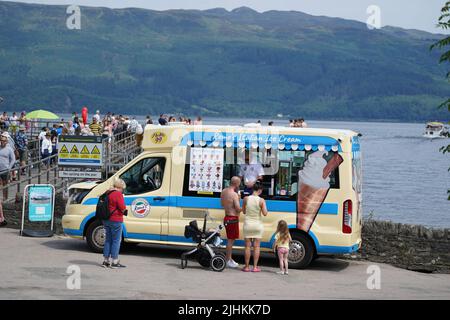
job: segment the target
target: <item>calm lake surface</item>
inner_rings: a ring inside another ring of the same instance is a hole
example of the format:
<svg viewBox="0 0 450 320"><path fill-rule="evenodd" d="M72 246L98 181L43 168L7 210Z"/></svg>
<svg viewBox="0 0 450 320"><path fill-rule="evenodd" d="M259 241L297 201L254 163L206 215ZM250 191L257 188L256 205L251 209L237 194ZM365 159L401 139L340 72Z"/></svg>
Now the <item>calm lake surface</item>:
<svg viewBox="0 0 450 320"><path fill-rule="evenodd" d="M363 162L363 215L367 217L370 213L376 220L389 220L402 223L419 224L431 227L450 227L450 203L447 199L447 191L450 187L450 155L439 152L439 148L450 143L449 139L437 139L430 141L422 137L425 125L420 123L347 122L343 121L314 121L307 121L309 127L322 128L350 129L362 134L361 143ZM204 118L204 124L225 125L240 125L258 120L259 119L227 118ZM289 120L275 119L274 125L286 126ZM145 122L145 116L136 116L141 123ZM273 119L260 119L264 125ZM158 118L153 116L154 121Z"/></svg>

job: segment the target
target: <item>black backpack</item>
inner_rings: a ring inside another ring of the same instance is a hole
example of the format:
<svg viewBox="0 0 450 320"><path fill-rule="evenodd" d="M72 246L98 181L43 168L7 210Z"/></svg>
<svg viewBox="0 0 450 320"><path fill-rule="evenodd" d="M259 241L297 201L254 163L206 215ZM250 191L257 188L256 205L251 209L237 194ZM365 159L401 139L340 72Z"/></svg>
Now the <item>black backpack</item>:
<svg viewBox="0 0 450 320"><path fill-rule="evenodd" d="M111 216L112 212L109 211L109 196L114 190L113 191L109 190L100 196L97 203L95 217L99 220L108 220Z"/></svg>

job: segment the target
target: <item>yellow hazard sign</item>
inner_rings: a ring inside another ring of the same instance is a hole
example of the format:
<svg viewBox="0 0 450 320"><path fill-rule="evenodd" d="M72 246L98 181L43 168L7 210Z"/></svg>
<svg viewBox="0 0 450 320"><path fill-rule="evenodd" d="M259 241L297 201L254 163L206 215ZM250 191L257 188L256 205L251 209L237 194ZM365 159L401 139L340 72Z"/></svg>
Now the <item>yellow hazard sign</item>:
<svg viewBox="0 0 450 320"><path fill-rule="evenodd" d="M76 145L73 145L70 152L70 158L79 158L79 151Z"/></svg>
<svg viewBox="0 0 450 320"><path fill-rule="evenodd" d="M93 146L95 147L91 150L91 158L94 159L100 159L100 152L97 146Z"/></svg>
<svg viewBox="0 0 450 320"><path fill-rule="evenodd" d="M97 146L94 146L94 147L91 152L91 154L100 154L100 152Z"/></svg>
<svg viewBox="0 0 450 320"><path fill-rule="evenodd" d="M63 145L59 151L59 158L69 158L69 152L66 146L67 145Z"/></svg>
<svg viewBox="0 0 450 320"><path fill-rule="evenodd" d="M80 158L84 159L88 159L91 158L90 153L86 145L84 145L82 149L80 154Z"/></svg>

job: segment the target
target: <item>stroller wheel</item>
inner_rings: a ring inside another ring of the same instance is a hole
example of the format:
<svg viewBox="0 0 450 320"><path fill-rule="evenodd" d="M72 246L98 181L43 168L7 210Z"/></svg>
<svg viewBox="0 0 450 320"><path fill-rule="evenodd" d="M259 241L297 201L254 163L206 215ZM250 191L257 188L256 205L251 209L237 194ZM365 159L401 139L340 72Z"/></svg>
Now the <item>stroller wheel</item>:
<svg viewBox="0 0 450 320"><path fill-rule="evenodd" d="M182 257L181 262L181 268L184 269L186 268L188 263L187 259L184 258L184 260Z"/></svg>
<svg viewBox="0 0 450 320"><path fill-rule="evenodd" d="M225 257L223 254L217 254L211 259L210 266L213 271L220 272L224 270L226 266L226 262Z"/></svg>

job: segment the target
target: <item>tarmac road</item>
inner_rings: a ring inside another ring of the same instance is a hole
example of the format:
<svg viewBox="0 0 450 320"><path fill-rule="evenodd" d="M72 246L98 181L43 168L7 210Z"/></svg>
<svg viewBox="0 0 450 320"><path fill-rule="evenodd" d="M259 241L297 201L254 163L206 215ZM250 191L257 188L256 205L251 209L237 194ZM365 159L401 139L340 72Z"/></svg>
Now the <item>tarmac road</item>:
<svg viewBox="0 0 450 320"><path fill-rule="evenodd" d="M1 228L0 233L0 258L2 269L0 276L0 299L252 299L450 299L450 274L427 274L404 270L388 265L323 257L313 262L309 270L290 270L289 275L277 275L277 261L268 255L261 260L262 273L245 273L238 270L227 269L219 273L203 269L196 261L190 261L187 269L180 269L180 255L183 250L145 245L140 245L131 251L121 255L121 262L128 267L124 269L104 269L99 266L102 260L101 255L90 252L84 241L57 236L50 238L33 238L19 237L18 230ZM373 264L380 268L380 289L368 289L367 280L372 275L367 273L367 268ZM78 266L81 272L80 289L68 289L67 282L72 279L67 271L68 266ZM243 257L241 252L234 257L237 262L243 263Z"/></svg>

